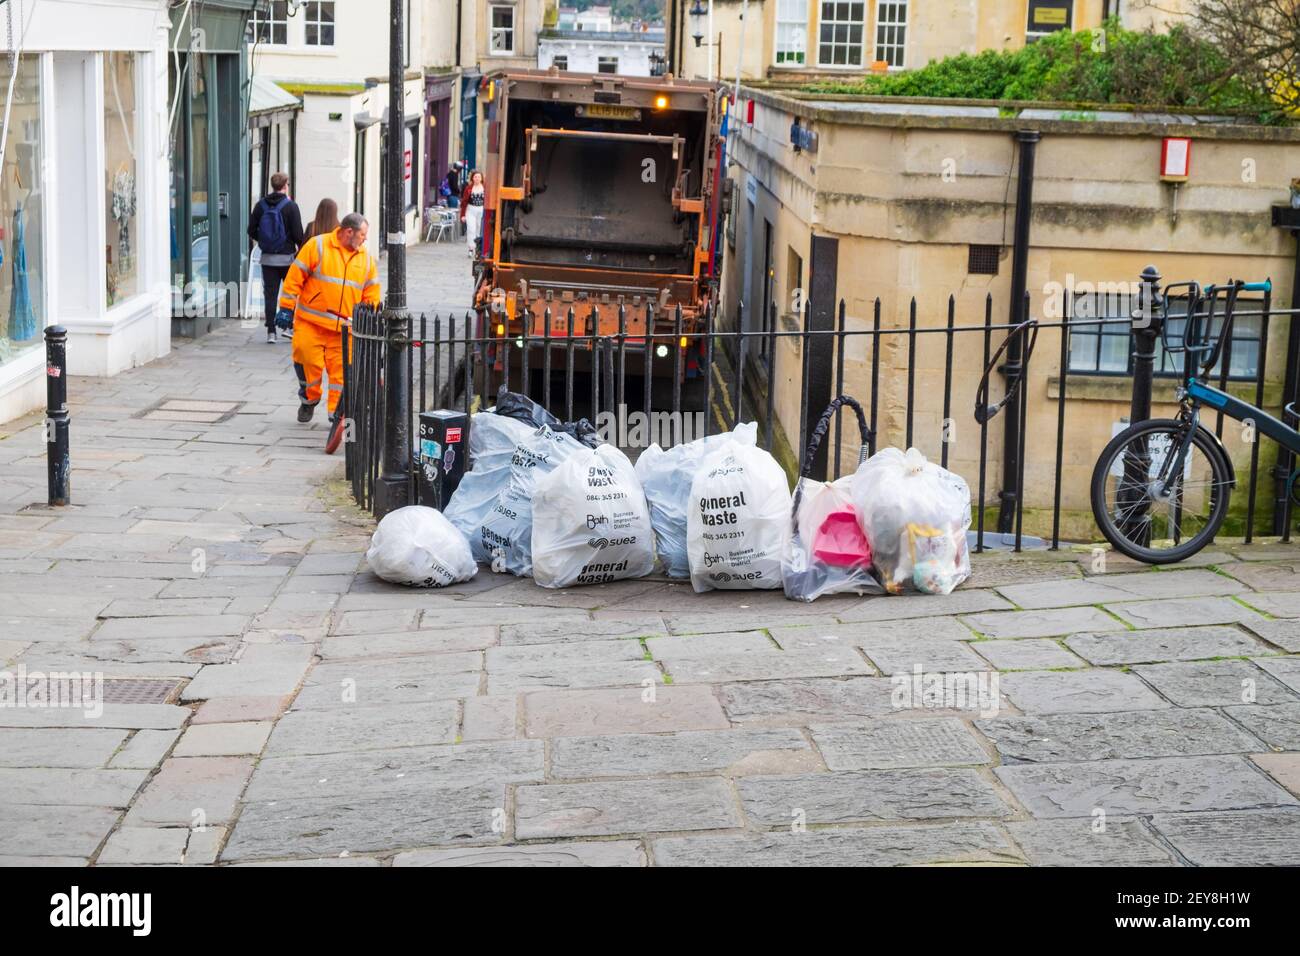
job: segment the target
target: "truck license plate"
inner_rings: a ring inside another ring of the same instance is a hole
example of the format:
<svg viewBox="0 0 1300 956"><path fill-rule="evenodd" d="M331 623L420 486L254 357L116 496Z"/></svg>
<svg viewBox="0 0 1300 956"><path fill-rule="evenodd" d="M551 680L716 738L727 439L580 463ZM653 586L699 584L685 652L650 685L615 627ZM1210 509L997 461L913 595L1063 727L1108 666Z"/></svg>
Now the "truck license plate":
<svg viewBox="0 0 1300 956"><path fill-rule="evenodd" d="M578 108L579 115L583 115L592 118L596 118L620 120L639 120L641 114L639 109L634 107L605 104L588 104Z"/></svg>

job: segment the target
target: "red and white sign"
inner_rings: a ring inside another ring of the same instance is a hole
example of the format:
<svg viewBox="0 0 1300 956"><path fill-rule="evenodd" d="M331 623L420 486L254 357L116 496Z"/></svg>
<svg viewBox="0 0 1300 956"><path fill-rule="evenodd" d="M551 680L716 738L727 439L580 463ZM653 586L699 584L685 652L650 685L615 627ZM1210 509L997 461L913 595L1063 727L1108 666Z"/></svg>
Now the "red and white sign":
<svg viewBox="0 0 1300 956"><path fill-rule="evenodd" d="M410 181L412 177L412 151L408 149L404 151L404 181Z"/></svg>
<svg viewBox="0 0 1300 956"><path fill-rule="evenodd" d="M1160 175L1162 179L1173 181L1184 181L1189 178L1190 170L1191 138L1181 137L1168 137L1163 140L1161 156L1161 168Z"/></svg>
<svg viewBox="0 0 1300 956"><path fill-rule="evenodd" d="M449 444L458 443L461 441L462 433L462 429L458 427L453 428L448 428L446 434L446 442Z"/></svg>

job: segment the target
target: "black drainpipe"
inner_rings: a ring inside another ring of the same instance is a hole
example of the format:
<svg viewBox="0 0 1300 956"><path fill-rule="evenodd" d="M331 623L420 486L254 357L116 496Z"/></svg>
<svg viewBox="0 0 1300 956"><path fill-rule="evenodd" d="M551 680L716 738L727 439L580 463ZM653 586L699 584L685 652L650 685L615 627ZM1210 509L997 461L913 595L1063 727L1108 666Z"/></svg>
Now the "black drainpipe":
<svg viewBox="0 0 1300 956"><path fill-rule="evenodd" d="M1027 272L1031 218L1032 214L1035 152L1041 134L1035 130L1021 130L1016 133L1019 155L1009 322L1013 327L1025 321ZM1027 399L1023 387L1014 403L1008 407L1005 422L1003 465L1003 489L999 495L1000 505L997 530L1004 534L1013 532L1018 495L1015 484L1020 471L1020 403ZM1003 371L1008 392L1017 386L1022 370L1021 338L1017 335L1008 346Z"/></svg>
<svg viewBox="0 0 1300 956"><path fill-rule="evenodd" d="M677 72L675 51L676 47L676 24L678 0L667 0L668 6L669 19L666 48L667 66L666 72L676 76Z"/></svg>
<svg viewBox="0 0 1300 956"><path fill-rule="evenodd" d="M457 0L456 11L456 16L457 20L456 27L456 35L455 66L460 67L461 63L462 22L463 18L462 13L462 0Z"/></svg>

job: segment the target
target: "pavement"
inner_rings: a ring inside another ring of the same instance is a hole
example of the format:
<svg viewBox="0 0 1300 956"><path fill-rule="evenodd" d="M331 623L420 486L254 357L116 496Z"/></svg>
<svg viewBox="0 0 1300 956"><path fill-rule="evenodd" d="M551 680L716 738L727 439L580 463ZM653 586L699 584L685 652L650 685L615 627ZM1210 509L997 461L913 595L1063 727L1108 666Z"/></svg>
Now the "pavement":
<svg viewBox="0 0 1300 956"><path fill-rule="evenodd" d="M324 456L325 417L299 426L288 351L233 323L159 361L106 380L72 378L73 505L46 508L43 434L35 415L0 428L0 671L102 674L101 713L85 706L0 706L0 864L576 865L984 864L1269 865L1300 859L1300 546L1267 543L1200 554L1192 567L1151 571L1091 550L975 556L973 578L951 596L837 597L801 605L772 592L694 592L658 577L556 592L484 568L472 582L442 591L405 590L375 579L363 560L373 522L346 499L341 458Z"/></svg>

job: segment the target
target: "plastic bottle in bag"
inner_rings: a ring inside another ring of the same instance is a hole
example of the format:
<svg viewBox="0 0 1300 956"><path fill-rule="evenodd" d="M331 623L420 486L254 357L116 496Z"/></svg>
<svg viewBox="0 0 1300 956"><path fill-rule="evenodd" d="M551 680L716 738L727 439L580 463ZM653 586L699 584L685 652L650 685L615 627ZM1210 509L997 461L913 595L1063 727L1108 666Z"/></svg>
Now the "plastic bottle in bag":
<svg viewBox="0 0 1300 956"><path fill-rule="evenodd" d="M593 450L574 454L538 480L533 505L532 555L534 580L543 587L558 588L645 576L654 568L653 533L644 494L630 460L614 446L603 445Z"/></svg>
<svg viewBox="0 0 1300 956"><path fill-rule="evenodd" d="M472 579L478 569L465 536L435 509L422 506L407 506L392 511L379 522L366 555L368 564L378 577L390 582L409 586L440 587Z"/></svg>
<svg viewBox="0 0 1300 956"><path fill-rule="evenodd" d="M757 423L739 423L732 432L709 436L664 450L656 443L643 450L636 463L636 474L642 484L649 507L656 541L656 548L665 575L676 578L690 577L690 565L687 547L687 527L692 483L704 459L726 442L756 445Z"/></svg>
<svg viewBox="0 0 1300 956"><path fill-rule="evenodd" d="M961 477L929 461L914 447L905 453L896 448L886 448L862 463L853 477L851 488L852 501L872 551L875 568L884 588L894 595L909 587L928 593L948 594L970 575L970 566L965 534L971 522L969 485Z"/></svg>
<svg viewBox="0 0 1300 956"><path fill-rule="evenodd" d="M767 451L733 440L724 443L705 459L693 480L688 515L688 552L692 584L697 593L712 589L772 589L782 587L782 562L790 531L791 496L784 471Z"/></svg>

